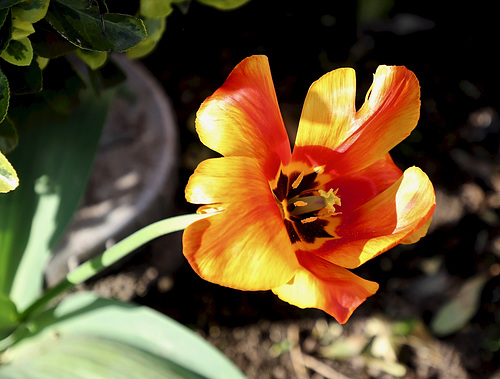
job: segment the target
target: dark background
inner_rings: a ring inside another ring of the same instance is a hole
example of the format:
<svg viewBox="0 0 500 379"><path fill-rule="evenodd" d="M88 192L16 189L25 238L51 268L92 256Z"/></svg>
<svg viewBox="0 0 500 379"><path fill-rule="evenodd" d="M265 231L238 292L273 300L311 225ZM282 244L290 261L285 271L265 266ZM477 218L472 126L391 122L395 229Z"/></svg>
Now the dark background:
<svg viewBox="0 0 500 379"><path fill-rule="evenodd" d="M498 62L498 20L490 2L384 1L287 1L252 0L241 8L226 12L207 7L194 1L187 7L176 7L167 20L166 32L158 48L142 61L161 82L175 109L180 133L179 180L174 213L192 212L197 208L184 202L183 188L198 162L215 154L201 145L194 130L195 113L202 101L219 87L236 64L246 57L255 54L268 55L277 94L287 127L293 135L308 87L322 75L335 68L349 66L357 69L358 99L361 105L378 64L404 65L415 73L420 82L422 106L419 124L410 137L391 152L396 162L403 169L413 165L421 167L430 177L436 188L438 205L429 235L415 245L396 248L358 269L355 273L381 284L380 290L356 311L348 324L380 313L392 320L410 317L420 320L427 326L442 304L453 297L463 282L477 274L488 273L490 278L480 292L478 309L464 328L444 337L434 337L433 342L449 348L470 377L487 378L499 369L498 344L500 338L499 279L494 275L500 256L498 210L500 206L495 200L500 192L499 169ZM224 288L202 281L185 262L172 276L172 288L165 293L151 288L148 294L134 300L153 307L194 328L224 351L251 377L280 377L272 367L281 363L264 358L255 360L231 354L233 330L251 331L252 326L268 323L289 324L303 320L332 319L320 311L298 309L282 302L269 292L247 293ZM409 367L406 377L420 377L416 360L403 356L399 359ZM337 369L350 377L370 377L364 371L345 364ZM259 341L253 348L258 351L268 337L261 327ZM430 273L424 269L425 262L438 262L438 269ZM454 377L436 369L426 377ZM294 377L293 370L282 377ZM261 362L260 371L254 368ZM307 334L307 326L301 331Z"/></svg>

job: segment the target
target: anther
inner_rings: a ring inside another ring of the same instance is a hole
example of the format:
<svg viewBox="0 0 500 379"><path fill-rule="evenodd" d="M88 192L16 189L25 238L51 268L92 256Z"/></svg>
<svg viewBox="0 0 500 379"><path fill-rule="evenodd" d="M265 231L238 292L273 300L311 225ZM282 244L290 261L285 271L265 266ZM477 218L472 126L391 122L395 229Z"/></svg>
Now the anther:
<svg viewBox="0 0 500 379"><path fill-rule="evenodd" d="M292 188L295 189L299 186L301 182L304 177L304 172L303 170L292 184Z"/></svg>

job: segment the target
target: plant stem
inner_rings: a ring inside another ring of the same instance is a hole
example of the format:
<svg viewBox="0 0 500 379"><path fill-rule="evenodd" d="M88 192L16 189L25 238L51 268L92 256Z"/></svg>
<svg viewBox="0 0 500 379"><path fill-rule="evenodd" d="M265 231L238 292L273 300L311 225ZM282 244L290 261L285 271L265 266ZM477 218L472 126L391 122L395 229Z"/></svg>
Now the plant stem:
<svg viewBox="0 0 500 379"><path fill-rule="evenodd" d="M182 230L193 222L209 216L209 214L197 215L199 214L190 214L172 217L149 225L132 234L114 245L105 251L100 255L83 263L74 270L67 274L66 278L55 286L50 288L37 300L33 303L24 311L20 314L20 321L24 321L43 310L53 299L75 286L84 282L97 274L105 268L110 266L118 261L139 247L152 240L163 235Z"/></svg>

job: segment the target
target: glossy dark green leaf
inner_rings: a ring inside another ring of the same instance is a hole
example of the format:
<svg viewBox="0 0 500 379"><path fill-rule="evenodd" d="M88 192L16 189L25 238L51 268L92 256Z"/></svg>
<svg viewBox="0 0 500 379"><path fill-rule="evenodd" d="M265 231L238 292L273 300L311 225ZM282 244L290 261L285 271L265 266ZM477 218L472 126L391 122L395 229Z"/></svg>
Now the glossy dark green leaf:
<svg viewBox="0 0 500 379"><path fill-rule="evenodd" d="M9 9L2 9L0 12L0 54L8 47L11 37L12 33L12 24L11 17L9 17Z"/></svg>
<svg viewBox="0 0 500 379"><path fill-rule="evenodd" d="M0 123L2 122L7 114L8 108L9 107L10 95L9 83L7 78L1 70L0 72Z"/></svg>
<svg viewBox="0 0 500 379"><path fill-rule="evenodd" d="M53 0L50 4L49 10L46 17L47 21L63 36L69 41L80 48L99 51L126 51L139 43L146 38L147 34L143 22L139 19L131 16L118 14L108 13L101 14L99 7L96 2L90 2L87 0Z"/></svg>
<svg viewBox="0 0 500 379"><path fill-rule="evenodd" d="M21 1L25 1L23 0L0 0L0 9L3 9L11 7L11 6L21 2Z"/></svg>

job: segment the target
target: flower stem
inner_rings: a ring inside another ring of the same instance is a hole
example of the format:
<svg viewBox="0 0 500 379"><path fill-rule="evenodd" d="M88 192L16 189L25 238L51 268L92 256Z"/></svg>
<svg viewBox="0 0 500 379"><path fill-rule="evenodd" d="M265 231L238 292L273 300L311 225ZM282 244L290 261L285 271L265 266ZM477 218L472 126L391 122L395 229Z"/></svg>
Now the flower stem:
<svg viewBox="0 0 500 379"><path fill-rule="evenodd" d="M75 286L84 282L97 274L105 268L110 266L136 249L141 246L160 236L185 229L192 222L211 216L208 214L201 215L195 214L189 214L173 217L159 221L149 225L132 234L114 245L105 251L100 255L83 263L74 270L67 274L66 278L55 286L48 289L43 295L20 314L19 321L24 321L43 310L53 299Z"/></svg>

